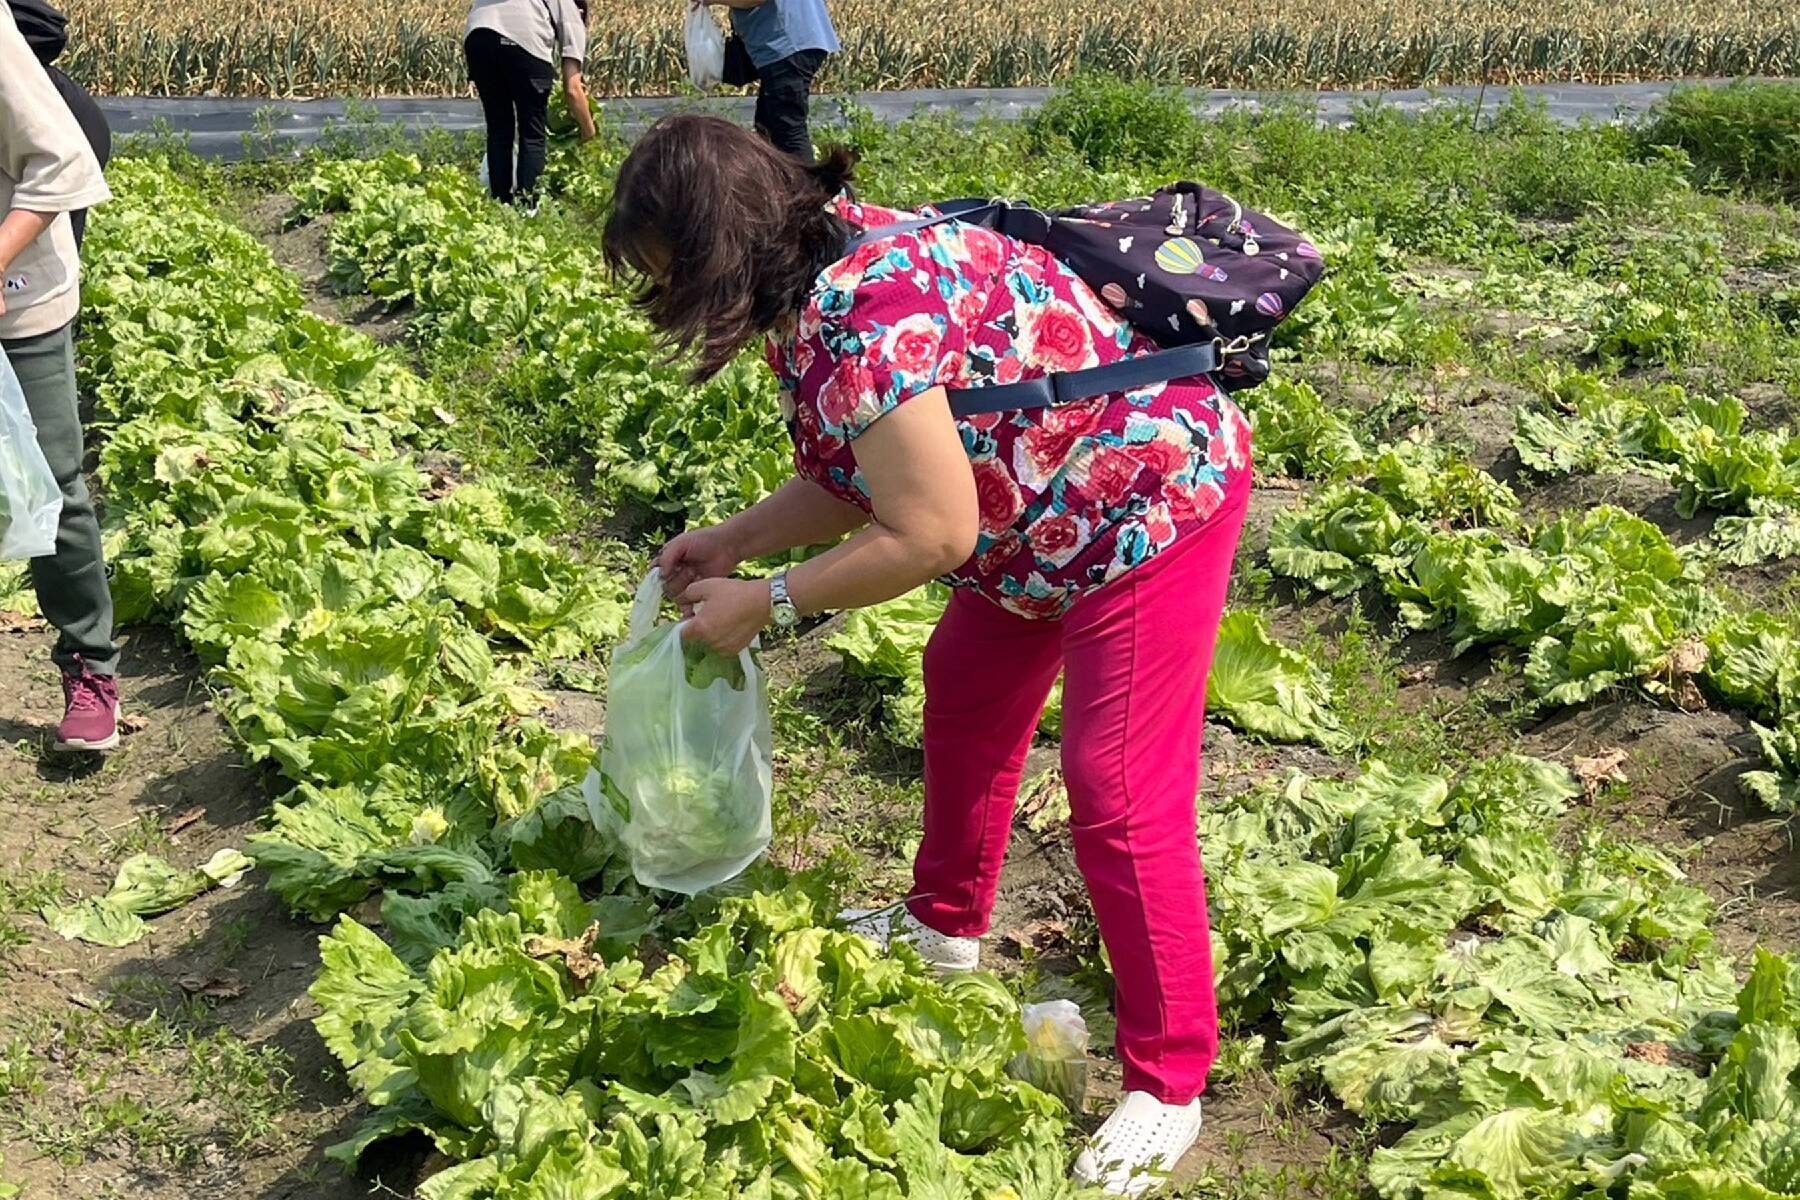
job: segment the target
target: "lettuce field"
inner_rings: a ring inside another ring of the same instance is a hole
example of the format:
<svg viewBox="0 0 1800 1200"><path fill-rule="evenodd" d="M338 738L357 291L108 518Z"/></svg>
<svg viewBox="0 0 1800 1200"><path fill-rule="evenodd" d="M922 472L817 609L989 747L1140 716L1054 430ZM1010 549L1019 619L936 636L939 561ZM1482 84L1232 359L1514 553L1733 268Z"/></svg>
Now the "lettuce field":
<svg viewBox="0 0 1800 1200"><path fill-rule="evenodd" d="M838 907L899 897L919 831L920 650L944 598L935 588L764 643L776 708L776 841L740 881L690 900L640 888L580 795L631 590L666 535L759 498L790 470L771 382L754 354L692 387L602 272L597 229L622 143L554 144L544 211L529 219L484 197L465 146L371 144L226 168L143 146L111 168L116 197L90 223L79 356L127 651L122 677L132 732L115 757L71 766L42 753L56 684L22 576L0 580L0 670L10 682L0 779L0 1196L677 1200L1079 1200L1065 1168L1115 1092L1107 967L1068 844L1051 709L1023 793L984 974L941 980L905 948L888 957L836 925ZM1057 205L1199 178L1309 231L1331 272L1282 332L1275 376L1242 400L1255 425L1257 484L1211 684L1201 820L1227 1041L1177 1194L1245 1200L1793 1200L1800 1195L1800 585L1800 230L1792 141L1800 88L1775 83L1677 95L1640 126L1563 128L1518 102L1478 126L1464 110L1411 119L1373 106L1339 129L1297 110L1196 120L1175 95L1083 78L1022 124L845 120L864 195L886 204L1005 193ZM1021 1001L1073 999L1093 1031L1093 1095L1080 1113L1014 1075Z"/></svg>

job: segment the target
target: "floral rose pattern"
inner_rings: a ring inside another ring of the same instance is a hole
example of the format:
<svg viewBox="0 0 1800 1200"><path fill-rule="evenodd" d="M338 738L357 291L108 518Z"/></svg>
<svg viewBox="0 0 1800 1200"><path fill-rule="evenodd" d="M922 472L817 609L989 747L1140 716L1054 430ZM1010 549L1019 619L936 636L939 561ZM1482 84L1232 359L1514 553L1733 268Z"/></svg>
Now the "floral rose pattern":
<svg viewBox="0 0 1800 1200"><path fill-rule="evenodd" d="M931 387L977 387L1101 365L1158 348L1097 298L1084 282L1042 249L983 230L949 223L872 242L822 272L797 320L769 338L768 358L779 382L799 472L842 499L870 508L851 444L877 419ZM975 477L981 526L975 553L945 581L976 590L1011 611L1030 618L1058 618L1077 598L1155 556L1211 516L1250 464L1250 430L1240 410L1208 379L1190 379L1043 409L979 416L958 422ZM865 229L911 216L839 198L837 212Z"/></svg>

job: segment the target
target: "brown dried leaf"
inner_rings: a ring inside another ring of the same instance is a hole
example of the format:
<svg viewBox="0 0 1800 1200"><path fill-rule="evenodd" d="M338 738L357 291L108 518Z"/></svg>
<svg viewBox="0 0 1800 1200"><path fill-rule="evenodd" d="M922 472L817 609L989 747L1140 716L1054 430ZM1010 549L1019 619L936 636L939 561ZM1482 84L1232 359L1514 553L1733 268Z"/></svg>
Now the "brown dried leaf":
<svg viewBox="0 0 1800 1200"><path fill-rule="evenodd" d="M1629 755L1623 748L1614 747L1593 756L1577 756L1573 759L1572 768L1582 786L1585 798L1592 801L1606 782L1624 783L1628 780L1622 768Z"/></svg>
<svg viewBox="0 0 1800 1200"><path fill-rule="evenodd" d="M777 993L791 1012L797 1012L806 1002L806 997L798 992L785 978L777 982L776 989Z"/></svg>
<svg viewBox="0 0 1800 1200"><path fill-rule="evenodd" d="M167 827L167 833L171 836L179 833L193 825L205 815L205 809L201 806L195 806L179 814L170 821Z"/></svg>
<svg viewBox="0 0 1800 1200"><path fill-rule="evenodd" d="M185 993L212 999L227 1000L239 998L245 990L241 982L232 972L216 976L185 975L176 980Z"/></svg>
<svg viewBox="0 0 1800 1200"><path fill-rule="evenodd" d="M1706 1059L1692 1051L1659 1041L1629 1043L1625 1049L1625 1056L1660 1065L1672 1065L1690 1070L1698 1071L1706 1065Z"/></svg>
<svg viewBox="0 0 1800 1200"><path fill-rule="evenodd" d="M458 486L458 481L454 472L446 466L432 466L426 470L428 482L424 495L431 500L441 500L455 491Z"/></svg>
<svg viewBox="0 0 1800 1200"><path fill-rule="evenodd" d="M1669 656L1669 670L1672 676L1679 679L1691 676L1699 672L1708 659L1709 651L1705 642L1696 638L1689 638L1677 643L1671 650Z"/></svg>
<svg viewBox="0 0 1800 1200"><path fill-rule="evenodd" d="M1708 708L1707 698L1693 677L1683 677L1677 681L1671 692L1671 701L1676 707L1685 712L1696 712Z"/></svg>
<svg viewBox="0 0 1800 1200"><path fill-rule="evenodd" d="M1044 918L1032 921L1016 929L1007 931L1005 936L1023 949L1041 951L1069 942L1069 932L1067 924L1060 920Z"/></svg>
<svg viewBox="0 0 1800 1200"><path fill-rule="evenodd" d="M148 717L135 713L120 714L118 721L119 727L122 733L128 735L139 733L148 728L150 723Z"/></svg>
<svg viewBox="0 0 1800 1200"><path fill-rule="evenodd" d="M1028 817L1039 811L1051 802L1062 785L1061 771L1057 768L1052 767L1045 770L1031 781L1027 786L1017 805L1017 811Z"/></svg>
<svg viewBox="0 0 1800 1200"><path fill-rule="evenodd" d="M525 949L529 955L540 958L559 957L564 967L576 984L578 990L584 991L588 982L605 968L604 960L593 952L593 946L599 932L598 922L592 922L579 939L564 939L534 935L526 940Z"/></svg>
<svg viewBox="0 0 1800 1200"><path fill-rule="evenodd" d="M0 612L0 634L35 631L44 627L46 623L39 617L11 611Z"/></svg>

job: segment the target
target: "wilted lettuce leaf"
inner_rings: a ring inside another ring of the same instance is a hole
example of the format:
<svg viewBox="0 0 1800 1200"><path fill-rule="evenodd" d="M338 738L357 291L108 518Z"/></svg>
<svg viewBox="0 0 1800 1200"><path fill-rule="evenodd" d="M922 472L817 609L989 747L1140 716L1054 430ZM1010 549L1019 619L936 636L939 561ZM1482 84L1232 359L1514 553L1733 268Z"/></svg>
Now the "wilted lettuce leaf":
<svg viewBox="0 0 1800 1200"><path fill-rule="evenodd" d="M1271 528L1268 553L1272 568L1280 575L1298 579L1334 596L1347 596L1389 572L1401 569L1410 556L1410 542L1423 532L1399 515L1389 502L1370 490L1348 485L1336 485L1318 492L1304 507L1278 512Z"/></svg>
<svg viewBox="0 0 1800 1200"><path fill-rule="evenodd" d="M1310 384L1277 375L1255 388L1237 396L1253 426L1257 469L1270 475L1315 479L1336 479L1362 467L1368 455L1352 426L1326 403Z"/></svg>
<svg viewBox="0 0 1800 1200"><path fill-rule="evenodd" d="M71 905L46 904L42 915L50 927L65 938L116 947L134 943L148 931L142 918L165 913L216 887L233 887L255 864L236 849L222 849L196 869L182 870L151 854L136 854L122 862L112 887L103 896L84 899Z"/></svg>
<svg viewBox="0 0 1800 1200"><path fill-rule="evenodd" d="M1752 500L1750 516L1722 516L1712 528L1713 554L1720 563L1740 567L1800 556L1800 502L1783 506Z"/></svg>
<svg viewBox="0 0 1800 1200"><path fill-rule="evenodd" d="M1752 722L1751 728L1758 737L1764 759L1771 769L1747 772L1740 778L1744 788L1771 812L1788 813L1800 810L1800 709L1790 713L1776 726L1770 727Z"/></svg>
<svg viewBox="0 0 1800 1200"><path fill-rule="evenodd" d="M1261 615L1241 609L1226 613L1221 621L1207 684L1208 711L1241 729L1279 741L1313 741L1327 748L1340 748L1349 742L1331 711L1329 690L1323 673L1302 654L1279 643L1270 634Z"/></svg>

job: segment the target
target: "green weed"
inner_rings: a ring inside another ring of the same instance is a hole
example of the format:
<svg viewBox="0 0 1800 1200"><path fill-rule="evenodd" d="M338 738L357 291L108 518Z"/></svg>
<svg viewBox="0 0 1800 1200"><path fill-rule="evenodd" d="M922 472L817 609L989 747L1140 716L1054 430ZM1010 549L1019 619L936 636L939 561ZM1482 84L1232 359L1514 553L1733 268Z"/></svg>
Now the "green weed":
<svg viewBox="0 0 1800 1200"><path fill-rule="evenodd" d="M1740 81L1724 88L1702 87L1677 88L1636 135L1645 150L1679 149L1693 165L1697 177L1708 186L1741 186L1789 197L1800 196L1800 89L1785 83Z"/></svg>

